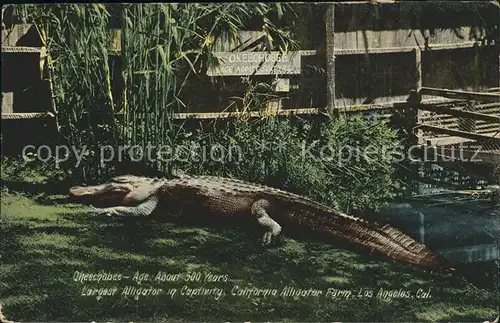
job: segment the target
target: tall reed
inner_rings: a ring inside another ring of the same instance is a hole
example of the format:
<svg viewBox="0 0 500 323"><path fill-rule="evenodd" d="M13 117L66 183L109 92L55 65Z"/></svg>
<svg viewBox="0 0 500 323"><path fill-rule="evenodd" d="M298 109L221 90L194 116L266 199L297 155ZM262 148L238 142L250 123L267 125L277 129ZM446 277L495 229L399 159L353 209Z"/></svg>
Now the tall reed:
<svg viewBox="0 0 500 323"><path fill-rule="evenodd" d="M108 27L109 13L104 5L98 4L67 4L61 5L46 4L42 5L26 5L18 8L18 14L26 21L33 22L38 30L50 54L49 69L53 93L52 103L60 133L64 143L73 149L86 153L82 163L77 167L73 167L72 171L79 177L86 178L89 173L97 177L106 175L106 170L100 167L95 167L99 162L98 150L103 145L117 143L117 129L114 116L110 69L108 63L108 52L109 34ZM75 155L70 153L69 165L76 165Z"/></svg>
<svg viewBox="0 0 500 323"><path fill-rule="evenodd" d="M236 44L239 40L239 32L255 17L262 19L263 28L268 32L269 42L278 49L286 50L296 45L288 31L277 26L267 17L274 13L281 18L284 10L281 4L230 4L185 3L181 4L132 4L123 6L123 21L122 25L124 41L123 56L125 64L127 103L124 119L123 138L128 145L141 147L143 152L148 150L148 146L154 147L151 154L155 157L161 147L168 147L175 149L176 143L183 132L182 126L171 121L173 113L186 110L185 99L182 93L185 86L194 78L207 78L206 71L210 64L216 64L211 55L217 43ZM147 157L141 165L145 168L153 168L165 173L171 171L171 165L155 158L152 163Z"/></svg>

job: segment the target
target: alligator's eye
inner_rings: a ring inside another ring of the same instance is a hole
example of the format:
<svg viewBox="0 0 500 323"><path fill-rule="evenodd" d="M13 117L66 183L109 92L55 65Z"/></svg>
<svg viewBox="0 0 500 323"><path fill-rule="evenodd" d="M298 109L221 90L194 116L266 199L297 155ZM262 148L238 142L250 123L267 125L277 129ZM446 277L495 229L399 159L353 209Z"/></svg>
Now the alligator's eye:
<svg viewBox="0 0 500 323"><path fill-rule="evenodd" d="M126 183L130 182L130 178L125 176L121 176L123 177L116 177L112 179L112 182L122 183Z"/></svg>
<svg viewBox="0 0 500 323"><path fill-rule="evenodd" d="M128 192L129 190L127 188L123 187L114 187L109 190L112 192Z"/></svg>

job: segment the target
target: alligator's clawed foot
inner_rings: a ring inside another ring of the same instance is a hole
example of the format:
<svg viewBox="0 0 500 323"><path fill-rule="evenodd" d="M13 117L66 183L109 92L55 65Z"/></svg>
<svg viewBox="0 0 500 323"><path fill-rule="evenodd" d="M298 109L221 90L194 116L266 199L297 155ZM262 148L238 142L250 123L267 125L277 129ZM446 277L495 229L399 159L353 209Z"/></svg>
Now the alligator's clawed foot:
<svg viewBox="0 0 500 323"><path fill-rule="evenodd" d="M269 232L265 232L262 238L262 246L269 246L272 241L272 232L268 231Z"/></svg>
<svg viewBox="0 0 500 323"><path fill-rule="evenodd" d="M262 238L262 246L269 246L271 243L276 242L279 240L279 235L281 231L281 227L278 227L274 229L275 230L265 232Z"/></svg>

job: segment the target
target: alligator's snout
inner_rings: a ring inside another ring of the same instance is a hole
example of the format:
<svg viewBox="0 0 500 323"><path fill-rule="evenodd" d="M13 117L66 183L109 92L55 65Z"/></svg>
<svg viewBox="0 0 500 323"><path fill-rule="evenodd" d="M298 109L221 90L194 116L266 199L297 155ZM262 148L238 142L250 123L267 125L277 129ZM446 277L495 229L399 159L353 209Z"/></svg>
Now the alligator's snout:
<svg viewBox="0 0 500 323"><path fill-rule="evenodd" d="M123 187L114 187L111 185L102 184L104 185L88 186L75 186L70 188L69 193L70 197L79 198L90 198L99 200L103 199L107 199L111 197L116 197L117 195L121 196L127 193L129 191Z"/></svg>
<svg viewBox="0 0 500 323"><path fill-rule="evenodd" d="M69 189L69 193L70 197L83 202L86 203L102 205L111 205L126 204L126 197L132 190L133 186L127 183L123 184L119 183L108 183L92 186L74 186Z"/></svg>
<svg viewBox="0 0 500 323"><path fill-rule="evenodd" d="M80 186L73 186L75 187L71 187L69 191L70 196L79 197L77 196L91 195L99 192L98 191L96 188Z"/></svg>

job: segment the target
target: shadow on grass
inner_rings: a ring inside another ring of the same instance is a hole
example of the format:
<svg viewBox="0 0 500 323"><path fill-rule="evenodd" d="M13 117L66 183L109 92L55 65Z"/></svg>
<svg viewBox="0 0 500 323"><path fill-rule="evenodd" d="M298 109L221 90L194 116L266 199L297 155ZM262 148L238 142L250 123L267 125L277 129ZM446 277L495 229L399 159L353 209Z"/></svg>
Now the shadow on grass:
<svg viewBox="0 0 500 323"><path fill-rule="evenodd" d="M41 183L37 182L30 182L19 180L7 180L3 179L0 183L0 186L5 187L12 190L34 195L42 193L53 195L61 194L68 195L68 189L72 186L70 181L58 180L49 180Z"/></svg>
<svg viewBox="0 0 500 323"><path fill-rule="evenodd" d="M1 187L10 191L18 192L29 196L39 204L42 205L58 205L72 202L68 195L68 188L71 186L69 181L60 181L52 180L42 183L35 183L17 180L0 180L0 187Z"/></svg>

